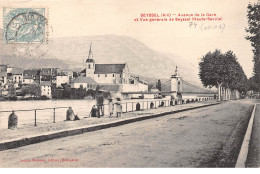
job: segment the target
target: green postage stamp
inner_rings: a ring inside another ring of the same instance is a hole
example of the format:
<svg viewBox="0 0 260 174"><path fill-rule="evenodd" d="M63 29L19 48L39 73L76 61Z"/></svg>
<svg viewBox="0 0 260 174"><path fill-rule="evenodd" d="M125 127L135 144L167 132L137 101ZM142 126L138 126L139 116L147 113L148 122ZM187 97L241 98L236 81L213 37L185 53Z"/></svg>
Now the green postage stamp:
<svg viewBox="0 0 260 174"><path fill-rule="evenodd" d="M3 10L3 21L4 33L3 35L4 39L3 39L5 43L29 43L46 42L47 40L47 17L46 8L14 8L4 7Z"/></svg>

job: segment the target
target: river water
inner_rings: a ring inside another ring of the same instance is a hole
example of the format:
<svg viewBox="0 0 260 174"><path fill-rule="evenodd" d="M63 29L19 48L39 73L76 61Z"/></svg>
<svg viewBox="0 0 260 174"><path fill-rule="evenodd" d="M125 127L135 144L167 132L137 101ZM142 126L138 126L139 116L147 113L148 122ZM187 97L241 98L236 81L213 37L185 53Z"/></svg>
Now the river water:
<svg viewBox="0 0 260 174"><path fill-rule="evenodd" d="M30 126L34 126L35 113L35 109L55 108L55 122L65 121L66 117L66 113L67 109L71 106L75 114L76 114L81 118L89 116L92 106L96 104L96 100L33 100L29 101L4 101L0 102L0 125L0 129L6 129L8 126L8 117L11 113L12 110L32 110L30 111L16 111L15 113L18 117L18 127ZM147 99L143 100L124 100L120 103L122 103L122 108L123 112L127 111L136 110L136 102L140 102L142 108L146 109L149 108L151 101L157 101L156 106L160 105L159 104L161 99ZM48 109L44 110L37 110L36 112L37 124L46 123L52 123L54 119L54 109ZM107 105L108 101L106 99L104 102L105 106L104 109L105 115L108 115L108 109ZM57 107L67 107L58 109ZM1 112L2 111L11 111L9 112ZM163 99L166 100L168 99Z"/></svg>

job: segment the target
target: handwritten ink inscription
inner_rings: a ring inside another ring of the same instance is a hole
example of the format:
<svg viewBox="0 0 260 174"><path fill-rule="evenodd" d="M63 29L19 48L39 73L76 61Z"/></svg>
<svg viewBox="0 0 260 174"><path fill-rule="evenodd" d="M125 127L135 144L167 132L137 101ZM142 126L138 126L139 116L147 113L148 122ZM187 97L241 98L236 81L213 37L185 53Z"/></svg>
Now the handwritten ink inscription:
<svg viewBox="0 0 260 174"><path fill-rule="evenodd" d="M199 29L202 31L218 30L222 33L224 31L225 27L225 23L219 24L209 24L201 23L199 24L195 22L189 22L189 26L190 28Z"/></svg>

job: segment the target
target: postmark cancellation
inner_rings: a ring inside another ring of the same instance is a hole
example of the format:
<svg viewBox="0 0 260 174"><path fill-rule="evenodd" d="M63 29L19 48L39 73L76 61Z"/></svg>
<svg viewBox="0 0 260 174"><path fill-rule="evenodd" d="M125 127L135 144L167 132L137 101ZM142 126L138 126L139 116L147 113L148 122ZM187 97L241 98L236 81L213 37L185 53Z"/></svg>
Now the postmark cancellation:
<svg viewBox="0 0 260 174"><path fill-rule="evenodd" d="M6 43L38 43L47 42L48 36L48 22L47 18L48 14L48 10L45 8L22 8L4 7L3 10L3 25L4 29L3 40Z"/></svg>

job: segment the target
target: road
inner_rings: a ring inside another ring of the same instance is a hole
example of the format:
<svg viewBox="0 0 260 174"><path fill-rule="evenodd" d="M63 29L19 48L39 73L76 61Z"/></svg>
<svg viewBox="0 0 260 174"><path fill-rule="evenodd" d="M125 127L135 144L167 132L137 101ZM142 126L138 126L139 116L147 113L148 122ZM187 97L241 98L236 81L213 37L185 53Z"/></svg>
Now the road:
<svg viewBox="0 0 260 174"><path fill-rule="evenodd" d="M62 138L0 152L0 167L234 167L243 139L251 113L254 105L249 101L242 100L238 101L227 102L222 104L180 113L174 114L121 126L83 134L75 136Z"/></svg>

